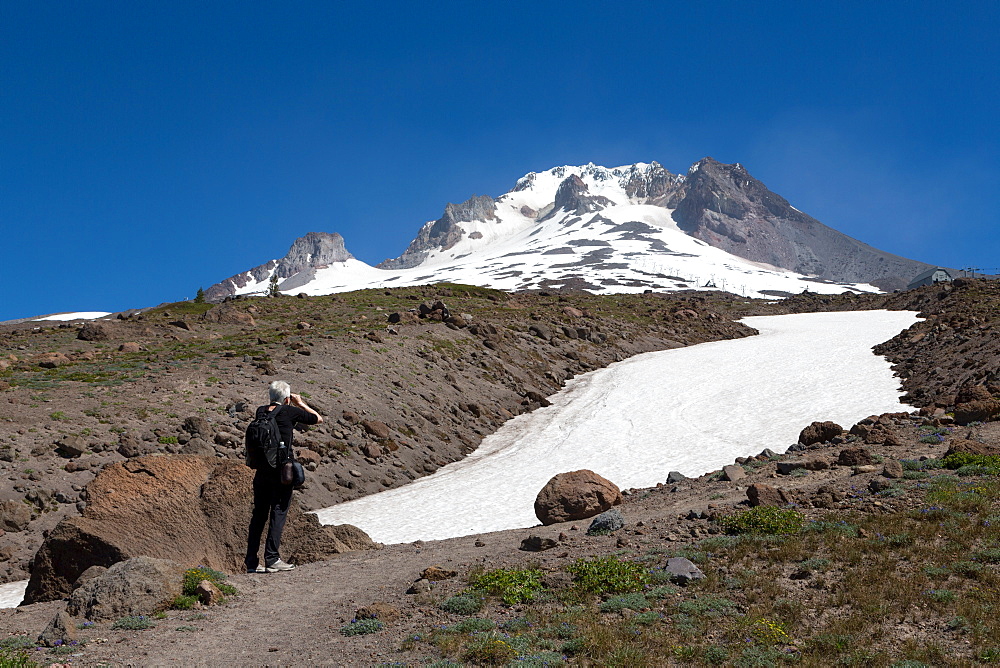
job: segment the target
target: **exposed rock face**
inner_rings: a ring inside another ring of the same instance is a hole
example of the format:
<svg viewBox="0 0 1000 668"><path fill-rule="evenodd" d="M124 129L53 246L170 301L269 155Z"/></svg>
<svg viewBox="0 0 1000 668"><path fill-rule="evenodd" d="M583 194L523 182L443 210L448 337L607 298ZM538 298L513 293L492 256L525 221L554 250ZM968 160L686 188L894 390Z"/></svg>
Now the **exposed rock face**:
<svg viewBox="0 0 1000 668"><path fill-rule="evenodd" d="M343 237L336 233L325 233L311 232L295 240L286 256L279 260L273 260L211 286L205 292L205 298L209 301L221 301L226 297L236 294L237 289L244 287L248 284L267 280L273 272L279 279L286 279L279 284L280 289L289 290L302 285L310 279L309 272L336 262L344 262L354 257L346 250ZM308 274L296 282L295 277L301 273Z"/></svg>
<svg viewBox="0 0 1000 668"><path fill-rule="evenodd" d="M579 215L601 210L612 203L606 197L591 195L588 185L578 176L574 174L566 178L559 186L556 192L553 209L542 220L550 218L561 212L573 213Z"/></svg>
<svg viewBox="0 0 1000 668"><path fill-rule="evenodd" d="M784 490L761 483L754 483L748 487L747 492L748 502L751 507L762 506L784 506L792 501Z"/></svg>
<svg viewBox="0 0 1000 668"><path fill-rule="evenodd" d="M185 566L203 565L229 572L242 570L252 498L252 471L240 462L211 457L181 456L147 456L108 466L88 487L88 503L82 516L64 519L50 533L36 555L25 598L25 604L67 596L79 575L94 565L109 567L118 562L141 555L175 561ZM283 559L299 563L321 560L346 551L378 547L361 530L345 525L324 528L312 514L305 514L293 498L283 536L281 548Z"/></svg>
<svg viewBox="0 0 1000 668"><path fill-rule="evenodd" d="M91 620L110 620L133 615L147 615L165 607L177 596L182 593L184 566L168 560L140 556L114 564L105 572L87 582L73 592L67 604L67 613L76 616L82 615Z"/></svg>
<svg viewBox="0 0 1000 668"><path fill-rule="evenodd" d="M869 282L888 290L905 288L910 279L931 266L880 251L824 225L815 219L793 208L785 199L771 191L739 164L724 164L708 157L695 164L675 193L665 197L667 206L675 209L674 217L681 229L691 235L728 252L750 260L763 262L800 273L835 281Z"/></svg>
<svg viewBox="0 0 1000 668"><path fill-rule="evenodd" d="M380 269L406 269L420 264L431 250L436 249L446 250L454 246L462 237L464 232L458 224L463 221L488 221L495 220L496 203L492 197L473 195L471 198L460 204L447 203L443 216L437 220L427 223L423 226L417 236L399 258L388 259L377 265Z"/></svg>
<svg viewBox="0 0 1000 668"><path fill-rule="evenodd" d="M622 502L621 492L615 484L592 471L580 470L556 475L548 482L538 494L534 503L535 516L545 525L568 521L584 519L595 516Z"/></svg>

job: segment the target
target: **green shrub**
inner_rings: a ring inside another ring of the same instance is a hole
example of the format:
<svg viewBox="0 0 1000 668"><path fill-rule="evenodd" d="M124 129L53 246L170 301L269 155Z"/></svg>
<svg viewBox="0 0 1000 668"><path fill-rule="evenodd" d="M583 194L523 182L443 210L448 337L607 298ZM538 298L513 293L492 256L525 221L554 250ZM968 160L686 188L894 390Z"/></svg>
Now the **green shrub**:
<svg viewBox="0 0 1000 668"><path fill-rule="evenodd" d="M199 567L189 569L184 572L182 590L185 595L190 596L194 595L195 591L202 580L207 580L217 587L224 594L228 596L234 595L238 592L234 587L224 582L227 577L225 574L208 567L198 566Z"/></svg>
<svg viewBox="0 0 1000 668"><path fill-rule="evenodd" d="M178 444L178 438L175 436L162 436L157 439L160 444Z"/></svg>
<svg viewBox="0 0 1000 668"><path fill-rule="evenodd" d="M13 635L0 640L0 648L9 649L21 649L34 648L36 645L35 639L27 635Z"/></svg>
<svg viewBox="0 0 1000 668"><path fill-rule="evenodd" d="M794 509L780 508L773 506L758 506L733 515L721 518L719 522L728 534L784 535L798 533L804 526L804 516Z"/></svg>
<svg viewBox="0 0 1000 668"><path fill-rule="evenodd" d="M482 608L484 603L483 599L477 596L468 593L452 596L438 606L443 610L451 613L466 616L472 615L478 613Z"/></svg>
<svg viewBox="0 0 1000 668"><path fill-rule="evenodd" d="M554 668L566 665L564 657L558 653L550 651L543 651L532 655L520 656L516 658L516 664L519 668L523 667L530 668Z"/></svg>
<svg viewBox="0 0 1000 668"><path fill-rule="evenodd" d="M383 629L382 622L376 619L370 618L368 619L354 620L340 629L340 633L345 636L363 635L377 632Z"/></svg>
<svg viewBox="0 0 1000 668"><path fill-rule="evenodd" d="M649 572L642 565L634 562L620 560L617 556L580 559L566 568L572 574L577 587L586 592L597 594L619 594L640 591L650 582Z"/></svg>
<svg viewBox="0 0 1000 668"><path fill-rule="evenodd" d="M541 571L534 569L496 569L470 577L471 589L486 595L499 597L505 604L510 605L532 601L537 593L543 589Z"/></svg>
<svg viewBox="0 0 1000 668"><path fill-rule="evenodd" d="M941 459L941 463L944 468L955 470L968 466L972 466L979 467L985 470L997 472L993 475L1000 473L1000 456L990 455L979 455L968 453L954 453Z"/></svg>
<svg viewBox="0 0 1000 668"><path fill-rule="evenodd" d="M599 606L600 612L619 612L624 609L641 610L650 607L649 602L643 594L639 593L630 593L622 595L614 596L603 602Z"/></svg>
<svg viewBox="0 0 1000 668"><path fill-rule="evenodd" d="M461 657L463 661L483 665L504 665L514 660L517 656L517 652L506 641L491 635L486 637L478 638L466 646Z"/></svg>
<svg viewBox="0 0 1000 668"><path fill-rule="evenodd" d="M140 615L141 616L129 616L118 619L112 625L111 629L134 630L143 630L155 627L155 623L148 617Z"/></svg>
<svg viewBox="0 0 1000 668"><path fill-rule="evenodd" d="M183 595L183 594L174 598L170 605L171 609L186 610L192 609L199 600L197 596L191 595Z"/></svg>
<svg viewBox="0 0 1000 668"><path fill-rule="evenodd" d="M452 626L449 630L459 633L469 633L490 631L496 628L496 624L491 619L483 618L467 618Z"/></svg>
<svg viewBox="0 0 1000 668"><path fill-rule="evenodd" d="M678 611L684 614L699 617L707 617L712 618L734 614L738 609L737 604L729 599L712 595L703 595L698 598L686 600L679 602L677 606Z"/></svg>

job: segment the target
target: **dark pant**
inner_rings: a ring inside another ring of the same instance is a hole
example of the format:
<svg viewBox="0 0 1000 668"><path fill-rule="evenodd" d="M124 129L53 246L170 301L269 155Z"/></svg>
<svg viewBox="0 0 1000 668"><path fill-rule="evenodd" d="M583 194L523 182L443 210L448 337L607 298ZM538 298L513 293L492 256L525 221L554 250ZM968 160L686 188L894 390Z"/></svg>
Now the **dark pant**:
<svg viewBox="0 0 1000 668"><path fill-rule="evenodd" d="M279 560L279 546L293 489L291 485L281 485L279 471L265 466L257 471L253 479L254 500L253 509L248 531L248 543L245 564L248 569L254 569L259 565L258 554L263 530L269 519L268 533L264 551L264 564L269 565Z"/></svg>

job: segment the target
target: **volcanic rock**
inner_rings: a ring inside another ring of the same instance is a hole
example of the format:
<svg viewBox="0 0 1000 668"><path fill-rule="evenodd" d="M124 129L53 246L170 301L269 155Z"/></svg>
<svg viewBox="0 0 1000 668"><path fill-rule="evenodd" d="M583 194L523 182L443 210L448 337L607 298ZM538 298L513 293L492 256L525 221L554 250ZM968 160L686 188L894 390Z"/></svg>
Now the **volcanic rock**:
<svg viewBox="0 0 1000 668"><path fill-rule="evenodd" d="M784 490L761 483L755 483L748 487L747 492L748 502L751 507L762 506L784 506L792 501Z"/></svg>
<svg viewBox="0 0 1000 668"><path fill-rule="evenodd" d="M858 447L843 449L839 454L837 464L843 466L867 466L876 463L866 448Z"/></svg>
<svg viewBox="0 0 1000 668"><path fill-rule="evenodd" d="M534 503L535 516L545 525L568 521L584 519L595 516L623 502L621 492L615 484L592 471L586 469L559 474L550 479L538 494Z"/></svg>
<svg viewBox="0 0 1000 668"><path fill-rule="evenodd" d="M111 620L127 616L146 615L164 607L182 593L184 566L168 560L140 556L113 564L106 572L89 581L72 593L67 604L67 613L76 616L82 615L91 620Z"/></svg>
<svg viewBox="0 0 1000 668"><path fill-rule="evenodd" d="M839 436L844 432L843 428L839 425L831 421L813 422L802 430L798 438L798 442L804 445L812 445L818 443L823 443L831 441L834 437Z"/></svg>
<svg viewBox="0 0 1000 668"><path fill-rule="evenodd" d="M56 599L68 594L78 576L93 565L109 566L136 556L167 558L187 566L204 565L221 571L238 572L242 570L252 495L252 471L240 462L219 458L180 455L142 457L106 467L87 488L88 500L82 516L65 518L50 533L35 556L25 599L27 603ZM363 531L349 525L321 526L315 515L304 513L293 498L282 540L282 557L300 564L325 559L345 551L378 548Z"/></svg>
<svg viewBox="0 0 1000 668"><path fill-rule="evenodd" d="M995 420L1000 418L1000 400L992 398L983 400L973 401L955 405L954 417L956 424L965 425L973 421L983 422Z"/></svg>

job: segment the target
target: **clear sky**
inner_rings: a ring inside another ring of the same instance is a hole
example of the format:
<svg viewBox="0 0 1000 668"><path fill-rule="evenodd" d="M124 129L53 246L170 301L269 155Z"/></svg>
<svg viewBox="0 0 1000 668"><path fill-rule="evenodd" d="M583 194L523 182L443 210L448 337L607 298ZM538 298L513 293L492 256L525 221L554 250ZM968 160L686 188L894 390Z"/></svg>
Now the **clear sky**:
<svg viewBox="0 0 1000 668"><path fill-rule="evenodd" d="M742 164L776 193L828 225L888 252L947 266L1000 267L997 197L1000 193L1000 2L977 2L585 2L130 2L6 0L0 8L0 274L0 320L61 311L126 309L193 297L197 289L286 253L293 239L310 231L340 232L353 255L371 264L401 254L423 222L439 217L445 205L476 194L501 195L524 173L566 164L621 165L655 160L679 173L704 156Z"/></svg>

